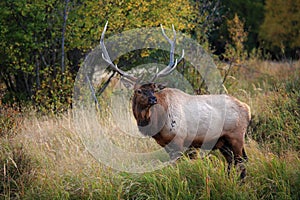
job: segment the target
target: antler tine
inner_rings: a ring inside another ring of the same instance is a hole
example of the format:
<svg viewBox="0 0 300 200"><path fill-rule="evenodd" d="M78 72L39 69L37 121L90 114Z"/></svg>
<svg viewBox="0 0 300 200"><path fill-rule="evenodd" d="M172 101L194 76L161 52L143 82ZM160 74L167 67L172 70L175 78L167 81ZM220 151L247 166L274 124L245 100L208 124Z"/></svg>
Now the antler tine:
<svg viewBox="0 0 300 200"><path fill-rule="evenodd" d="M122 76L129 79L130 80L134 82L136 82L138 79L135 77L125 72L117 67L111 60L105 45L104 42L104 38L108 23L108 20L105 25L104 29L101 35L100 44L102 51L102 57L109 65L113 70L117 72Z"/></svg>
<svg viewBox="0 0 300 200"><path fill-rule="evenodd" d="M159 72L156 73L151 80L152 83L156 78L161 77L167 76L168 75L176 68L177 64L181 62L184 57L184 48L182 51L182 55L179 59L179 60L176 59L174 63L174 56L176 40L176 32L174 26L175 25L172 25L173 35L173 41L167 36L164 30L162 24L161 27L162 33L163 35L171 46L170 49L170 60L168 66Z"/></svg>
<svg viewBox="0 0 300 200"><path fill-rule="evenodd" d="M167 67L162 70L154 75L150 81L151 82L155 82L153 81L159 77L164 77L168 75L176 68L176 67L178 63L176 58L174 65L170 68L171 67Z"/></svg>
<svg viewBox="0 0 300 200"><path fill-rule="evenodd" d="M167 36L163 28L162 24L161 23L161 27L162 33L163 35L171 46L170 51L170 59L168 67L171 67L174 63L174 55L176 40L176 32L173 24L172 23L173 37L173 41Z"/></svg>

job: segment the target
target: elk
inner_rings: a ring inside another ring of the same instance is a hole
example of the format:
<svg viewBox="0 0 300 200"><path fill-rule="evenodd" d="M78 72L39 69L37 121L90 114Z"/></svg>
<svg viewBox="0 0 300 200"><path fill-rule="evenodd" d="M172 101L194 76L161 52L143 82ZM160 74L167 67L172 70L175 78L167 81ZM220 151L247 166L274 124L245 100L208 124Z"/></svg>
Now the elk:
<svg viewBox="0 0 300 200"><path fill-rule="evenodd" d="M157 72L149 82L140 85L137 78L125 72L117 67L111 60L104 43L104 37L107 27L107 22L102 33L100 43L102 51L102 57L109 65L112 69L134 84L134 92L132 100L132 111L137 123L139 129L142 134L152 137L160 146L164 147L172 160L177 160L187 148L219 149L222 154L225 158L228 164L228 172L229 174L233 161L235 165L239 164L241 172L240 177L242 180L246 175L246 170L243 163L247 158L244 147L244 140L246 131L250 121L250 109L248 105L231 96L225 94L213 95L191 95L175 88L169 88L161 84L155 83L155 79L169 75L183 59L184 55L184 49L182 52L182 56L174 61L174 55L176 36L176 32L173 25L173 41L168 37L161 26L162 33L164 37L169 43L171 47L170 52L170 61L166 68L159 72Z"/></svg>

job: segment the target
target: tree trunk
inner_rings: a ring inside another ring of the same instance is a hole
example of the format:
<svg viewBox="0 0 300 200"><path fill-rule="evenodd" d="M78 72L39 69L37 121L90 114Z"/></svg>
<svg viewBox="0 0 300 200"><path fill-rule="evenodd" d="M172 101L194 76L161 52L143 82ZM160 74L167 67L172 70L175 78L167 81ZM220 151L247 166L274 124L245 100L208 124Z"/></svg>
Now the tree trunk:
<svg viewBox="0 0 300 200"><path fill-rule="evenodd" d="M62 42L61 47L62 51L61 64L61 70L63 74L65 71L65 52L64 48L65 42L65 37L66 25L68 14L68 6L69 0L65 0L65 6L63 15L63 19L62 34Z"/></svg>

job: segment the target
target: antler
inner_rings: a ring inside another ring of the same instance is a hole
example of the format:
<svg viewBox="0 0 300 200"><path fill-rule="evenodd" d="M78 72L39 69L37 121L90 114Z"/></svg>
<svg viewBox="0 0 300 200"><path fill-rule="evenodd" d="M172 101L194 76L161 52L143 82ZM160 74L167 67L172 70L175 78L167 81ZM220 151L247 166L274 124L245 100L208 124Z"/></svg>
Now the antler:
<svg viewBox="0 0 300 200"><path fill-rule="evenodd" d="M100 43L101 48L103 53L102 54L102 58L108 63L111 68L122 76L134 82L134 83L139 79L127 73L120 69L112 62L108 53L106 47L104 43L104 38L108 23L108 20L105 25L104 29L101 36Z"/></svg>
<svg viewBox="0 0 300 200"><path fill-rule="evenodd" d="M163 77L168 75L176 68L177 64L181 62L184 56L184 48L182 51L182 55L179 59L179 60L176 59L174 63L174 55L176 40L176 32L174 28L174 25L172 25L173 35L173 41L167 36L164 30L162 25L161 24L161 28L163 36L164 36L171 46L170 51L170 60L168 66L159 72L158 72L152 77L151 82L154 82L154 80L160 77Z"/></svg>
<svg viewBox="0 0 300 200"><path fill-rule="evenodd" d="M170 51L170 61L167 67L162 70L154 75L150 81L154 82L155 79L169 75L176 67L178 63L180 63L184 57L184 48L182 51L182 56L174 62L174 56L176 40L176 32L174 28L174 25L172 25L173 35L173 41L167 36L164 30L162 25L161 24L161 28L163 36L164 36L171 46ZM108 23L107 21L101 36L100 43L101 48L103 53L102 54L102 58L108 63L111 68L122 76L136 83L137 81L139 79L125 72L117 67L111 60L104 43L104 38Z"/></svg>

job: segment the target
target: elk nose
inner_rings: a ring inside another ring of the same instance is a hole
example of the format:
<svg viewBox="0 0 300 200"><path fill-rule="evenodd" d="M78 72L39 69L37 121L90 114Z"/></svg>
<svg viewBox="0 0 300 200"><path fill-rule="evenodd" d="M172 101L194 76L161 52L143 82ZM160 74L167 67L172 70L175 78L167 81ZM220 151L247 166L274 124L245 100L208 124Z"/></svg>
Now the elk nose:
<svg viewBox="0 0 300 200"><path fill-rule="evenodd" d="M148 100L150 105L153 105L157 103L157 98L155 96L151 96L151 98L150 96Z"/></svg>

